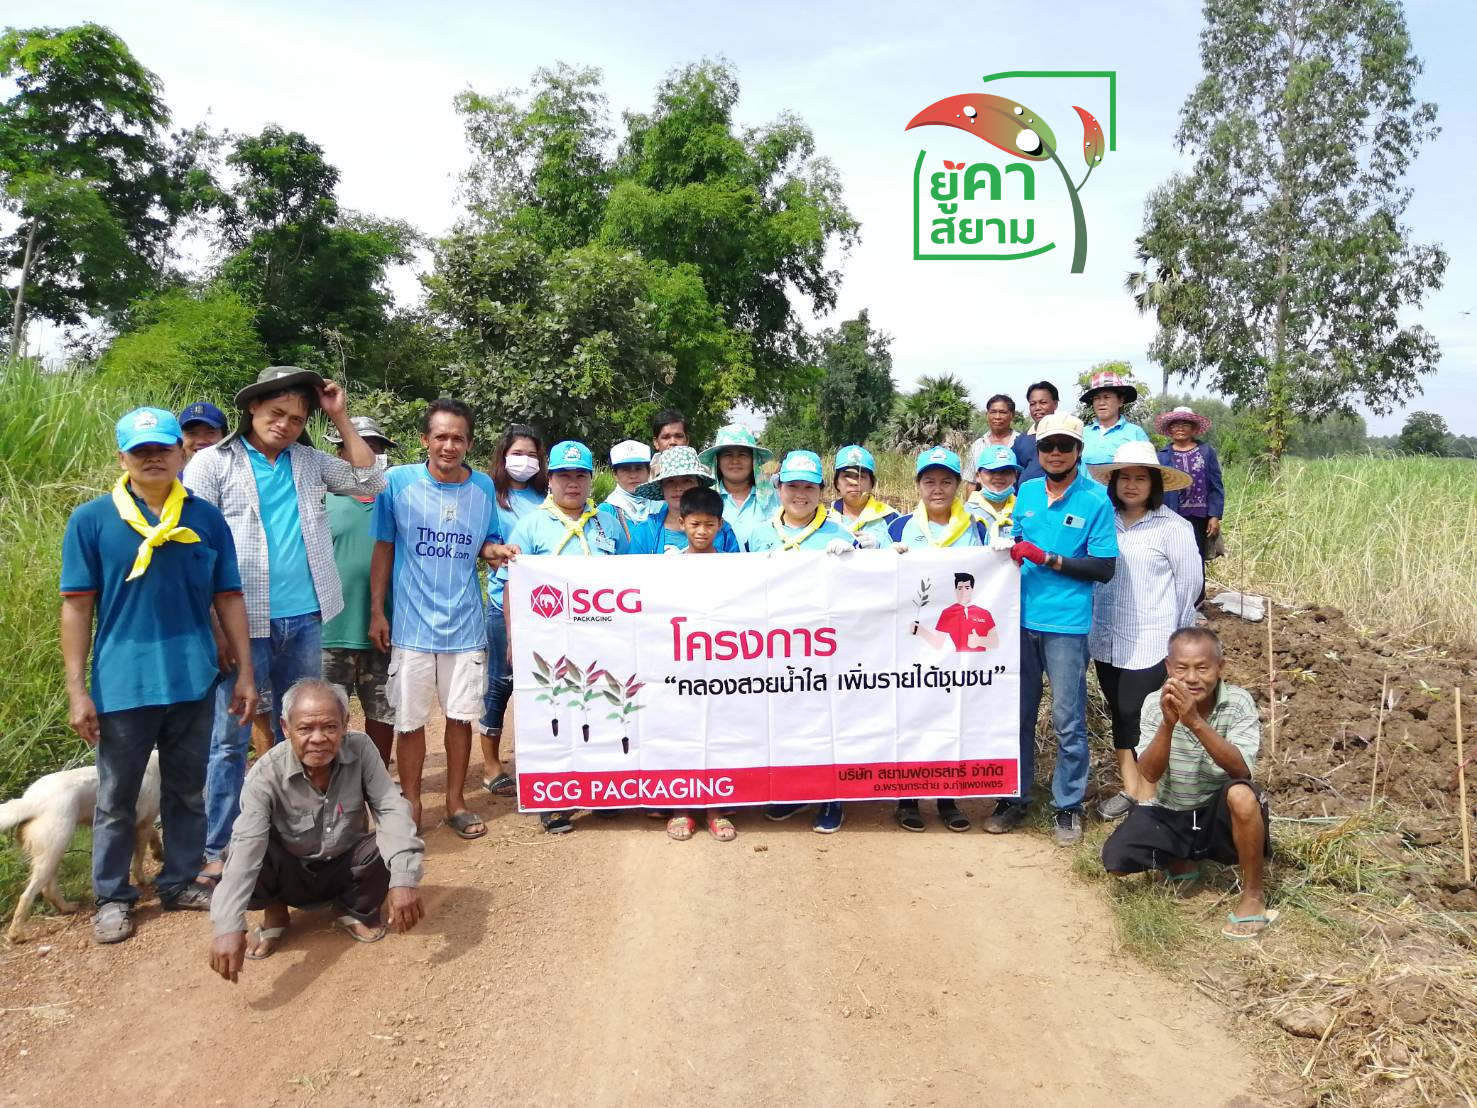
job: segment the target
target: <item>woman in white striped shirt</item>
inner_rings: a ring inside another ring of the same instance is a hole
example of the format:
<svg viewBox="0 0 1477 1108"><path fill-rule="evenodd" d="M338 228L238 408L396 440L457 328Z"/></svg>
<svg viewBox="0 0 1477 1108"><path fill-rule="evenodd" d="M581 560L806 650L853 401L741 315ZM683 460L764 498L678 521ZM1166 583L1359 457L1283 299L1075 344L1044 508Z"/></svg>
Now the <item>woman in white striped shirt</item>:
<svg viewBox="0 0 1477 1108"><path fill-rule="evenodd" d="M1123 817L1138 800L1152 796L1137 772L1134 752L1139 742L1140 713L1145 699L1164 685L1168 639L1176 629L1194 624L1196 602L1203 584L1203 569L1191 524L1163 504L1165 491L1181 489L1190 482L1189 474L1161 464L1151 443L1135 441L1120 445L1111 463L1089 466L1094 478L1106 485L1115 510L1119 555L1113 580L1096 588L1089 648L1110 713L1114 744L1123 790L1099 805L1099 815L1108 821Z"/></svg>

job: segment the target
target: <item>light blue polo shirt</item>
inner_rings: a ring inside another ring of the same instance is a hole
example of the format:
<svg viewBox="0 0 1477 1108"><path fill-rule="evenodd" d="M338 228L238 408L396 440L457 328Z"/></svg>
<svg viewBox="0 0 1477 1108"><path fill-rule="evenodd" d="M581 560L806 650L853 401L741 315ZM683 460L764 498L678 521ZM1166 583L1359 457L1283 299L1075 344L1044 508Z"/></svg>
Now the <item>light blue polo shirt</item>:
<svg viewBox="0 0 1477 1108"><path fill-rule="evenodd" d="M870 520L854 531L844 513L844 502L838 499L831 503L829 510L832 520L856 538L866 535L871 537L879 547L887 545L890 541L890 527L900 514L894 511L881 518Z"/></svg>
<svg viewBox="0 0 1477 1108"><path fill-rule="evenodd" d="M756 483L741 504L735 501L721 481L716 486L723 503L723 519L731 527L736 541L742 549L755 529L771 520L780 508L777 491L765 481L756 479Z"/></svg>
<svg viewBox="0 0 1477 1108"><path fill-rule="evenodd" d="M377 541L394 543L392 645L423 653L467 653L486 649L486 634L478 573L478 556L485 542L501 542L494 484L486 474L469 470L466 480L450 483L435 480L425 463L392 467L386 474L387 488L376 498L374 528Z"/></svg>
<svg viewBox="0 0 1477 1108"><path fill-rule="evenodd" d="M1118 553L1114 510L1104 487L1094 482L1080 466L1077 476L1061 498L1048 507L1045 478L1036 478L1022 484L1014 509L1013 537L1031 542L1048 553L1069 557L1116 557ZM1093 584L1026 561L1021 566L1021 624L1028 629L1043 632L1086 635L1091 628Z"/></svg>
<svg viewBox="0 0 1477 1108"><path fill-rule="evenodd" d="M913 514L898 515L890 525L888 537L890 542L900 542L912 549L922 549L930 547L933 542L948 532L948 524L927 523L929 534L925 536ZM977 519L973 519L970 526L952 543L951 547L975 547L987 545L984 525Z"/></svg>
<svg viewBox="0 0 1477 1108"><path fill-rule="evenodd" d="M782 523L776 523L772 517L752 530L747 546L748 551L758 552L781 548L784 544L805 531L805 527L794 528ZM811 550L823 550L833 541L839 539L854 547L856 538L827 515L823 524L792 549Z"/></svg>
<svg viewBox="0 0 1477 1108"><path fill-rule="evenodd" d="M1151 441L1142 427L1121 417L1113 426L1104 429L1096 421L1084 428L1084 443L1081 461L1082 466L1111 463L1117 449L1125 443L1135 441Z"/></svg>
<svg viewBox="0 0 1477 1108"><path fill-rule="evenodd" d="M250 461L257 490L260 512L268 549L269 589L269 614L272 620L309 614L320 610L307 556L299 510L296 487L289 453L285 451L279 454L275 463L270 462L242 435L241 440Z"/></svg>
<svg viewBox="0 0 1477 1108"><path fill-rule="evenodd" d="M568 542L562 542L573 521L558 517L549 509L541 507L520 518L508 542L518 546L522 554L558 554L562 556L608 556L617 552L613 529L615 523L610 514L598 511L586 522L581 532L585 541L582 545L577 536L571 536ZM498 571L497 575L505 584L508 571L506 565Z"/></svg>
<svg viewBox="0 0 1477 1108"><path fill-rule="evenodd" d="M526 487L522 489L510 489L508 495L509 507L504 509L500 503L496 505L498 516L498 529L503 542L511 542L510 536L521 518L536 509L543 503L544 497L531 488ZM501 609L503 603L504 579L495 573L490 573L487 580L488 601L493 607Z"/></svg>
<svg viewBox="0 0 1477 1108"><path fill-rule="evenodd" d="M684 530L667 530L666 523L670 508L664 503L652 511L644 523L631 525L631 541L625 545L617 536L618 553L651 554L664 554L668 549L684 550L688 549L688 540ZM742 548L731 525L725 519L713 541L714 551L721 553L741 552Z"/></svg>

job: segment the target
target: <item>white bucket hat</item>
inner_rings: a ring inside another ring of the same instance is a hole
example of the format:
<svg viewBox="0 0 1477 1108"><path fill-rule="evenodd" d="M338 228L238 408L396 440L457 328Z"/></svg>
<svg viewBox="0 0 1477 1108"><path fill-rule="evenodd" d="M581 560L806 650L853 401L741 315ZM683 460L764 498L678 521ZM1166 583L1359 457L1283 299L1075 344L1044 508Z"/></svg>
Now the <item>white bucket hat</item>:
<svg viewBox="0 0 1477 1108"><path fill-rule="evenodd" d="M1179 491L1190 486L1192 479L1189 474L1173 466L1162 464L1152 443L1140 440L1125 443L1117 448L1112 462L1087 466L1091 475L1103 485L1107 485L1113 473L1121 469L1133 467L1142 467L1156 470L1162 475L1164 491Z"/></svg>

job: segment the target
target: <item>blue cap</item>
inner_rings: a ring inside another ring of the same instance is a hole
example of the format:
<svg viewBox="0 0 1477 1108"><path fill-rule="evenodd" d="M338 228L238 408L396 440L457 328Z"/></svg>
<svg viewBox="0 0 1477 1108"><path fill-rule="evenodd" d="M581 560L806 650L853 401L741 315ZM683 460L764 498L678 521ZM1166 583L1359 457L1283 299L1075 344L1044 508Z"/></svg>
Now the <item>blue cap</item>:
<svg viewBox="0 0 1477 1108"><path fill-rule="evenodd" d="M128 452L140 446L149 444L166 445L176 445L182 443L180 424L173 413L159 408L143 407L129 412L118 421L115 428L117 444L120 451Z"/></svg>
<svg viewBox="0 0 1477 1108"><path fill-rule="evenodd" d="M823 481L823 470L819 455L813 451L803 450L796 450L788 453L784 458L778 473L778 480L782 483L790 481L804 481L819 484Z"/></svg>
<svg viewBox="0 0 1477 1108"><path fill-rule="evenodd" d="M865 448L859 445L849 445L839 449L835 457L834 468L837 471L848 468L860 468L875 474L875 461L873 455Z"/></svg>
<svg viewBox="0 0 1477 1108"><path fill-rule="evenodd" d="M593 473L593 457L589 448L583 443L573 440L565 440L558 443L550 450L548 468L550 472L577 470Z"/></svg>
<svg viewBox="0 0 1477 1108"><path fill-rule="evenodd" d="M983 470L992 471L1009 468L1019 470L1023 468L1011 447L1002 445L988 445L981 450L976 461L976 470Z"/></svg>
<svg viewBox="0 0 1477 1108"><path fill-rule="evenodd" d="M227 418L219 408L207 401L198 401L184 408L178 415L178 422L181 427L193 422L202 422L210 425L219 430L225 430L227 423Z"/></svg>
<svg viewBox="0 0 1477 1108"><path fill-rule="evenodd" d="M957 452L940 445L923 449L917 457L915 465L915 477L921 475L926 469L936 467L946 469L957 476L962 476L961 462Z"/></svg>

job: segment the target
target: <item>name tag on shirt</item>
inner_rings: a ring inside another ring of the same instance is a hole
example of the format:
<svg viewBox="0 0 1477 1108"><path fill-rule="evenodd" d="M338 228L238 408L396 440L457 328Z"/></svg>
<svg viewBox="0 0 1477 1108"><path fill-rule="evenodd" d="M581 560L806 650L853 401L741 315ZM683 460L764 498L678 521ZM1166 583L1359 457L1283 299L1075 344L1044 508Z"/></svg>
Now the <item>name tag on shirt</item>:
<svg viewBox="0 0 1477 1108"><path fill-rule="evenodd" d="M1080 529L1084 527L1086 522L1084 518L1068 513L1063 517L1063 526L1071 528Z"/></svg>
<svg viewBox="0 0 1477 1108"><path fill-rule="evenodd" d="M592 543L595 549L599 550L603 553L608 555L613 553L614 549L614 540L602 531L593 536Z"/></svg>

